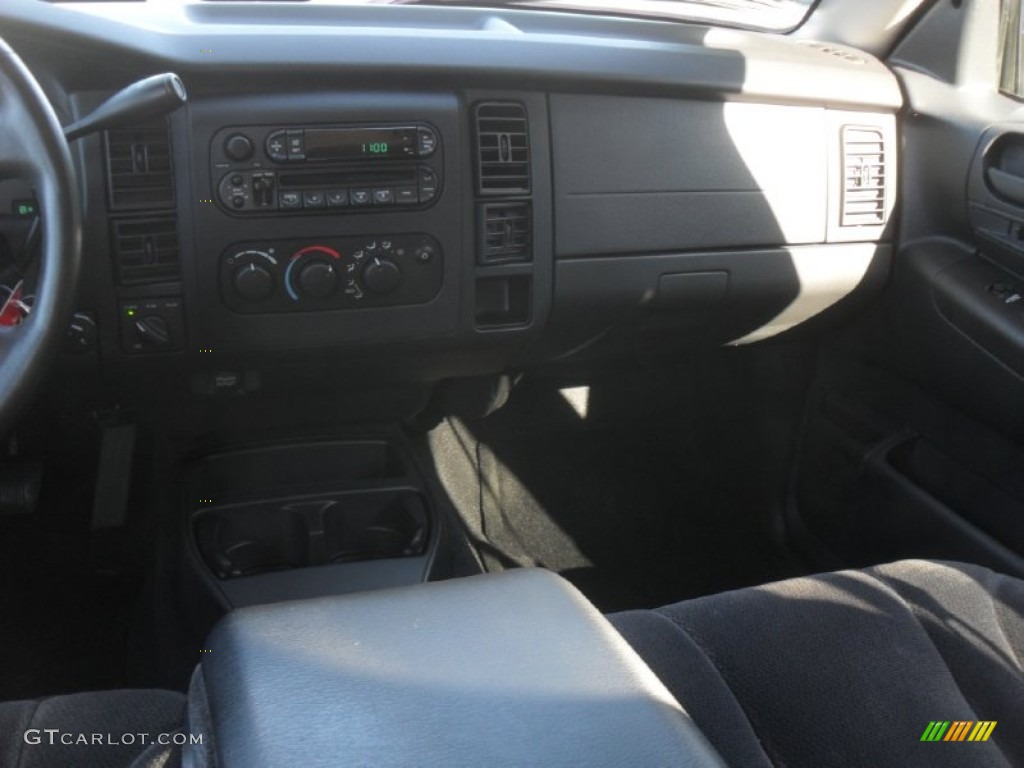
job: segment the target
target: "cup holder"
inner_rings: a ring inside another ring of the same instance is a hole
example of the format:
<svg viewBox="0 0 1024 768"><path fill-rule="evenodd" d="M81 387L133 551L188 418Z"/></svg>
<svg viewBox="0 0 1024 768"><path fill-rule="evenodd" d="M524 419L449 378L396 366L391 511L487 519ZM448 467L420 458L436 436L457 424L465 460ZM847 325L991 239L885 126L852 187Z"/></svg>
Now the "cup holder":
<svg viewBox="0 0 1024 768"><path fill-rule="evenodd" d="M234 505L202 510L193 517L193 527L197 548L210 570L220 579L230 579L283 570L375 559L419 556L424 553L429 539L428 513L423 498L415 490L396 490L348 492Z"/></svg>

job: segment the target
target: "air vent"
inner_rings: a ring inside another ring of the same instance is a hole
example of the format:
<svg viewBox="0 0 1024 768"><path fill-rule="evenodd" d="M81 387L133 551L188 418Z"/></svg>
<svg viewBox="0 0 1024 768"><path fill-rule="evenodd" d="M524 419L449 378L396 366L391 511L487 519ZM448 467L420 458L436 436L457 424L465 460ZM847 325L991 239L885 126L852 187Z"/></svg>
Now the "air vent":
<svg viewBox="0 0 1024 768"><path fill-rule="evenodd" d="M530 157L527 112L522 104L511 102L485 102L475 105L475 118L478 194L483 195L513 195L530 193Z"/></svg>
<svg viewBox="0 0 1024 768"><path fill-rule="evenodd" d="M481 204L480 209L480 224L478 228L481 238L480 246L478 250L478 262L483 265L516 262L527 262L532 260L531 243L531 215L530 204L526 202Z"/></svg>
<svg viewBox="0 0 1024 768"><path fill-rule="evenodd" d="M106 131L106 151L110 208L117 211L136 210L155 210L173 207L175 201L169 128L165 120L131 128Z"/></svg>
<svg viewBox="0 0 1024 768"><path fill-rule="evenodd" d="M840 224L845 227L866 226L877 226L885 224L886 210L886 166L885 145L882 131L876 128L867 127L843 126L842 131L843 165L844 181Z"/></svg>
<svg viewBox="0 0 1024 768"><path fill-rule="evenodd" d="M125 219L112 221L112 238L118 282L123 285L166 281L179 279L179 246L176 222L174 217L141 219Z"/></svg>

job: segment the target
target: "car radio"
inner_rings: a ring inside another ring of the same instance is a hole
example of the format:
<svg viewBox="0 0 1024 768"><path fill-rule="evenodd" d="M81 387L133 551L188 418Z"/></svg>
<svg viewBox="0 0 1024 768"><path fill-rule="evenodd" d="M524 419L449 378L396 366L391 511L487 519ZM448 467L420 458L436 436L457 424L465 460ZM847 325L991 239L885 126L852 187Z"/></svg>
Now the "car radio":
<svg viewBox="0 0 1024 768"><path fill-rule="evenodd" d="M226 212L238 215L291 215L355 213L388 207L397 211L429 207L439 198L442 182L441 142L436 128L423 122L400 123L321 126L270 126L221 128L211 141L211 163L216 202Z"/></svg>

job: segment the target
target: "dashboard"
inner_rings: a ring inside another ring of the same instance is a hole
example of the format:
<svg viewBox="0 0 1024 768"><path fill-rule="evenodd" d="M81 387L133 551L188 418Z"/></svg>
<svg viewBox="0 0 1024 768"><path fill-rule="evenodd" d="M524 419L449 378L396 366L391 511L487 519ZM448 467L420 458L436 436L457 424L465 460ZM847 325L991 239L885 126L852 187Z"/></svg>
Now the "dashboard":
<svg viewBox="0 0 1024 768"><path fill-rule="evenodd" d="M207 386L244 387L244 380L214 373L251 367L271 378L281 360L435 380L626 349L640 333L667 345L749 343L777 335L854 296L869 295L887 279L897 187L897 117L903 100L894 76L873 56L841 45L691 25L519 10L207 2L170 6L135 3L44 3L16 0L0 10L0 33L26 58L66 122L85 116L116 89L146 75L174 70L189 88L189 103L165 119L111 129L75 143L86 215L85 264L79 315L95 326L78 357L130 378L133 371L207 372Z"/></svg>

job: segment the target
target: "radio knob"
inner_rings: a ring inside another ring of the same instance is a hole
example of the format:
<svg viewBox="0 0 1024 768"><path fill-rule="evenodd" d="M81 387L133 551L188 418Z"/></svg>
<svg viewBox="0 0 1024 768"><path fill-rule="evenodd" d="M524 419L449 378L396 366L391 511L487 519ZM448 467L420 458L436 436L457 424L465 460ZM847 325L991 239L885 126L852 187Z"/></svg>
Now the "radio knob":
<svg viewBox="0 0 1024 768"><path fill-rule="evenodd" d="M249 137L243 134L237 133L227 138L224 146L224 150L229 159L239 162L247 160L252 157L254 150L253 142Z"/></svg>
<svg viewBox="0 0 1024 768"><path fill-rule="evenodd" d="M233 282L235 291L242 299L252 302L257 302L266 299L273 293L274 285L274 278L266 268L250 263L234 271Z"/></svg>
<svg viewBox="0 0 1024 768"><path fill-rule="evenodd" d="M298 277L298 283L304 294L312 298L325 298L334 293L337 287L337 273L333 265L327 262L319 260L309 262L302 267Z"/></svg>
<svg viewBox="0 0 1024 768"><path fill-rule="evenodd" d="M392 260L385 258L375 257L365 267L362 274L363 283L371 292L379 294L388 294L397 289L402 279L402 274L398 265Z"/></svg>

